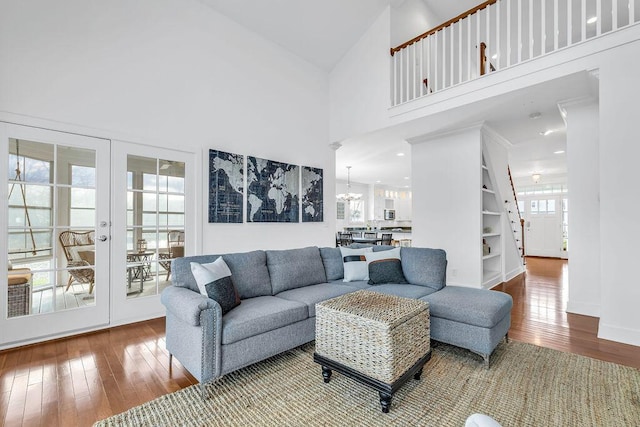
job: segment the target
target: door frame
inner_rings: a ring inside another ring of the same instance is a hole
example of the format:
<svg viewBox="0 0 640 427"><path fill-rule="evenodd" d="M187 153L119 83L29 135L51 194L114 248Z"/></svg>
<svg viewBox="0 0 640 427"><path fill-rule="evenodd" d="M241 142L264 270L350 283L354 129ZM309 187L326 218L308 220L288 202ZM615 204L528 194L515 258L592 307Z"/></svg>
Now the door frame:
<svg viewBox="0 0 640 427"><path fill-rule="evenodd" d="M103 242L96 241L95 271L96 283L94 290L96 305L42 314L6 318L8 285L6 278L0 279L0 348L9 347L69 335L75 332L100 328L110 324L110 287L104 284L110 284L109 270L110 240ZM104 197L96 197L96 209L95 228L96 234L102 234L106 232L97 225L104 220L109 225L111 192L110 187L110 139L87 136L4 121L0 121L0 139L17 138L50 144L95 149L98 162L96 166L96 194L104 194ZM7 185L0 187L0 196L4 202L0 210L0 223L7 224L7 206L5 202L8 196ZM0 157L0 174L6 182L8 172L7 154L4 149ZM0 252L8 253L7 232L0 239ZM0 269L7 269L7 258L0 259ZM56 235L54 233L52 244L57 245ZM98 164L107 166L99 169Z"/></svg>

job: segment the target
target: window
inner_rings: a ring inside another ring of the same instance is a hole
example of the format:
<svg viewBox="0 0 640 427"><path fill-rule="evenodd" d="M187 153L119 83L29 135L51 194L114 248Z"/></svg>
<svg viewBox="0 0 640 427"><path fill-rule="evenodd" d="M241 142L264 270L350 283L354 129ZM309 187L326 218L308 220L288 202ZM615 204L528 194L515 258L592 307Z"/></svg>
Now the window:
<svg viewBox="0 0 640 427"><path fill-rule="evenodd" d="M51 228L53 224L53 187L49 184L53 181L52 172L52 162L23 155L25 148L43 145L38 143L22 142L23 153L19 153L19 161L15 152L9 152L8 201L8 246L9 258L14 262L22 262L39 257L52 257L52 237ZM14 147L18 144L12 141Z"/></svg>
<svg viewBox="0 0 640 427"><path fill-rule="evenodd" d="M530 200L530 213L533 215L554 215L556 212L556 199L538 199L536 200Z"/></svg>
<svg viewBox="0 0 640 427"><path fill-rule="evenodd" d="M364 200L353 200L349 202L350 214L350 223L360 223L364 222Z"/></svg>
<svg viewBox="0 0 640 427"><path fill-rule="evenodd" d="M137 278L141 275L144 282L152 281L156 286L156 292L168 283L168 274L171 254L169 248L169 233L184 232L185 222L185 163L174 161L128 155L127 189L127 244L129 268ZM139 271L134 270L141 262L145 267ZM144 283L144 288L148 289L150 284Z"/></svg>
<svg viewBox="0 0 640 427"><path fill-rule="evenodd" d="M70 197L70 226L75 227L81 226L92 227L95 225L95 168L75 165L71 165L71 181L72 185Z"/></svg>

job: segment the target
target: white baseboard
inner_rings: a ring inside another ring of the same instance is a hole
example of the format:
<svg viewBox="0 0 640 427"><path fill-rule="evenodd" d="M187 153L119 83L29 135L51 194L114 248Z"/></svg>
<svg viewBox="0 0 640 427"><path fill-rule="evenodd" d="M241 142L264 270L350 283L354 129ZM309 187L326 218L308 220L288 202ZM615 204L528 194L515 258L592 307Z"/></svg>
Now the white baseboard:
<svg viewBox="0 0 640 427"><path fill-rule="evenodd" d="M604 339L636 346L640 346L640 330L636 329L624 328L616 326L605 324L601 321L599 325L598 338Z"/></svg>
<svg viewBox="0 0 640 427"><path fill-rule="evenodd" d="M594 317L600 317L600 305L591 303L572 300L567 302L567 307L566 311L570 313L578 314L583 315Z"/></svg>
<svg viewBox="0 0 640 427"><path fill-rule="evenodd" d="M520 265L511 271L507 273L505 273L503 281L506 282L523 273L525 270L524 266Z"/></svg>

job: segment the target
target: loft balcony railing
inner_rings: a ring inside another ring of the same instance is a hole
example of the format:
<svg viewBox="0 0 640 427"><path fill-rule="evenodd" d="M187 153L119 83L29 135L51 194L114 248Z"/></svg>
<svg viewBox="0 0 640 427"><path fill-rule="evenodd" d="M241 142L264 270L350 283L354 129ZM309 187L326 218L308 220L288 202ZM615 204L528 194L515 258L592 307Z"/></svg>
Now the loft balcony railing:
<svg viewBox="0 0 640 427"><path fill-rule="evenodd" d="M396 106L410 101L544 55L640 22L640 0L489 0L391 50L391 105Z"/></svg>

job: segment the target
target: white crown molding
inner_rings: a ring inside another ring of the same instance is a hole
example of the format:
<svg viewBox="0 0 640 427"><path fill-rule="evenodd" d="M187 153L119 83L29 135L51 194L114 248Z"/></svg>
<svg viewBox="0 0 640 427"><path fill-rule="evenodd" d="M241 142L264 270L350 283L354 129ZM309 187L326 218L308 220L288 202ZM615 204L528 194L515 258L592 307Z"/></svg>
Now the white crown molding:
<svg viewBox="0 0 640 427"><path fill-rule="evenodd" d="M480 131L484 125L484 121L480 121L460 128L437 132L424 134L419 136L407 139L407 142L412 145L428 142L435 139L456 135L467 132L476 130Z"/></svg>

